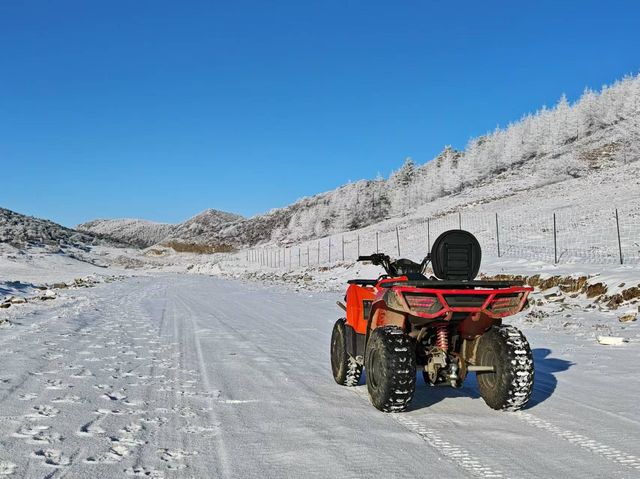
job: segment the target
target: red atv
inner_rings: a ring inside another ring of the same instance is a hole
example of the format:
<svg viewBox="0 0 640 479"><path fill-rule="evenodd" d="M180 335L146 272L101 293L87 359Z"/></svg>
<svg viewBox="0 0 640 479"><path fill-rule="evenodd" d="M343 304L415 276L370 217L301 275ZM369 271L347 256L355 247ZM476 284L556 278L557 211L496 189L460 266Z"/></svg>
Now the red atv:
<svg viewBox="0 0 640 479"><path fill-rule="evenodd" d="M532 288L517 282L475 280L481 263L481 249L477 240L471 233L461 230L451 230L440 235L434 244L431 253L419 264L407 259L392 260L386 254L374 254L357 258L383 267L387 273L376 279L351 279L346 294L346 305L337 302L346 312L346 318L339 318L333 328L331 343L331 365L334 378L339 385L357 386L364 367L369 397L374 406L383 412L397 412L405 410L412 399L415 389L417 367L422 371L425 383L434 386L447 385L460 388L468 372L475 372L480 394L492 409L516 411L524 407L531 394L534 374L532 353L526 338L516 327L502 325L502 318L522 311ZM434 276L426 277L424 273L430 261Z"/></svg>

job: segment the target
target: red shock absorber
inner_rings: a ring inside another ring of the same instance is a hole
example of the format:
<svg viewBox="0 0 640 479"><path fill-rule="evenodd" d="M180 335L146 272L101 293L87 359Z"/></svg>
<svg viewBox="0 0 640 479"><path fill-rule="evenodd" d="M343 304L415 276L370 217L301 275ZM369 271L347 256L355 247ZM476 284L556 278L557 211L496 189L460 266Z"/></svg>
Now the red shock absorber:
<svg viewBox="0 0 640 479"><path fill-rule="evenodd" d="M437 337L436 342L437 347L445 352L448 351L448 326L443 324L436 326L436 333Z"/></svg>

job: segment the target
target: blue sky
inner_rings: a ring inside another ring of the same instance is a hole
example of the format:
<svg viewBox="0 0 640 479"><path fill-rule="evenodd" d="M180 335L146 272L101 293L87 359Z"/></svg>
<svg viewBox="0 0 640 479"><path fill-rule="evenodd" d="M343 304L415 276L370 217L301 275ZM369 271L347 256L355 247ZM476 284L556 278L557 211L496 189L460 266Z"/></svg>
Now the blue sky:
<svg viewBox="0 0 640 479"><path fill-rule="evenodd" d="M420 164L432 159L447 143L462 149L470 138L515 120L545 104L553 105L564 91L573 102L587 86L596 89L640 68L640 2L474 1L463 2L409 1L169 1L3 0L0 7L0 206L54 220L69 226L98 217L137 217L178 223L208 207L253 215L335 187L348 181L388 174L410 156Z"/></svg>

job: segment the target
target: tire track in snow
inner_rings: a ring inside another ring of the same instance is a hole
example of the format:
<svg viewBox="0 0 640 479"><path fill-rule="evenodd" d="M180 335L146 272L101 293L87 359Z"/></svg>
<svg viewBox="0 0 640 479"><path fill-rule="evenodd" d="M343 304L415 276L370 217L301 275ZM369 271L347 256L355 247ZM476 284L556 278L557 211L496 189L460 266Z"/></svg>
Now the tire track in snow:
<svg viewBox="0 0 640 479"><path fill-rule="evenodd" d="M195 331L197 331L197 325L194 316L194 312L186 301L179 296L175 296L174 299L182 304L184 313L184 319L189 322L193 333L191 337L195 347L195 353L198 364L198 368L205 391L212 391L213 389L209 380L207 369L207 364L205 360L199 336ZM220 477L232 477L232 471L227 451L222 438L217 435L213 440L216 451L216 457L219 468ZM209 406L207 412L210 424L219 424L220 422L216 416L215 412L215 400L213 396L209 396L207 400Z"/></svg>
<svg viewBox="0 0 640 479"><path fill-rule="evenodd" d="M410 419L404 414L393 414L392 417L407 429L420 437L430 446L441 454L450 461L454 463L475 477L501 479L508 478L504 473L497 469L494 469L484 464L476 457L463 448L443 439L439 432L433 429L424 426L418 422Z"/></svg>
<svg viewBox="0 0 640 479"><path fill-rule="evenodd" d="M393 419L400 424L406 429L418 436L430 446L449 461L473 475L471 476L489 479L507 479L510 477L500 470L492 468L482 463L477 457L473 455L465 449L450 442L442 438L440 432L427 427L420 423L407 417L407 413L391 413L386 415ZM366 393L362 390L354 389L355 394L368 402L369 400Z"/></svg>
<svg viewBox="0 0 640 479"><path fill-rule="evenodd" d="M548 432L568 442L578 446L614 462L640 471L640 457L630 454L590 438L584 435L573 432L569 430L563 429L549 422L525 412L520 412L513 415L529 425Z"/></svg>

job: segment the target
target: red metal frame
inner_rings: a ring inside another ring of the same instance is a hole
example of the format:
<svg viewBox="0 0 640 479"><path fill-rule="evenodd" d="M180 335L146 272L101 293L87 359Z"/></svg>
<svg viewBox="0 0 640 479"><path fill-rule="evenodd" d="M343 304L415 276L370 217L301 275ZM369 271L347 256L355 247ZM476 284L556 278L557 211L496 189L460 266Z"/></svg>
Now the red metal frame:
<svg viewBox="0 0 640 479"><path fill-rule="evenodd" d="M409 286L395 286L390 288L397 293L407 311L411 311L412 315L429 319L434 319L452 312L477 313L482 313L491 318L503 318L514 314L522 310L529 294L534 288L526 286L513 286L508 288L492 289L450 289L420 288ZM433 314L429 314L413 310L404 297L404 293L431 295L436 297L442 306L442 309ZM445 298L444 295L487 295L487 298L481 307L450 307ZM490 305L496 300L511 294L522 294L518 305L504 312L499 313L493 312L489 309Z"/></svg>

